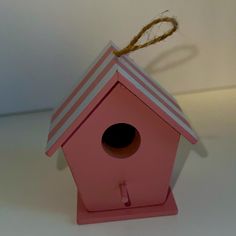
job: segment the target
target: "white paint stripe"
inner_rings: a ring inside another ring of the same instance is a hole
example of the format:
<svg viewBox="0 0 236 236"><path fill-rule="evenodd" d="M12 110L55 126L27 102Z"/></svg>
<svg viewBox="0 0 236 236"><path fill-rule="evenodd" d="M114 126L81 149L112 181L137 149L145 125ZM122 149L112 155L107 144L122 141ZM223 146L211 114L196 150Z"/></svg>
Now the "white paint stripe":
<svg viewBox="0 0 236 236"><path fill-rule="evenodd" d="M151 90L156 94L163 100L177 113L182 117L185 119L186 119L184 113L169 99L165 96L159 91L146 79L139 73L128 64L124 59L120 58L119 60L121 64L122 64L128 68L128 70L129 70L137 77ZM161 86L160 89L162 89Z"/></svg>
<svg viewBox="0 0 236 236"><path fill-rule="evenodd" d="M147 97L151 100L162 110L170 117L177 122L178 126L179 125L185 130L192 136L197 139L197 137L196 135L190 127L189 127L180 119L172 112L157 99L149 92L140 84L134 79L124 70L120 67L118 67L118 71L128 80L139 90Z"/></svg>
<svg viewBox="0 0 236 236"><path fill-rule="evenodd" d="M114 65L107 73L103 78L97 85L89 94L86 98L80 105L67 120L57 131L51 138L48 142L47 146L47 150L49 150L52 146L61 136L73 123L79 116L83 111L90 103L95 97L104 87L113 76L117 70L117 65Z"/></svg>
<svg viewBox="0 0 236 236"><path fill-rule="evenodd" d="M150 74L149 76L141 67L137 65L135 61L130 58L130 57L126 55L122 56L124 57L132 64L140 71L148 78L150 78ZM160 87L163 92L169 97L171 97L178 105L178 103L175 97L171 94L164 88L158 83L159 82L153 79L151 80L159 87Z"/></svg>
<svg viewBox="0 0 236 236"><path fill-rule="evenodd" d="M53 121L50 128L50 131L57 125L66 114L81 97L87 90L90 86L97 78L98 76L112 60L114 58L114 54L113 53L109 55L105 60L97 69L94 73L82 87L77 93L69 102L64 108Z"/></svg>
<svg viewBox="0 0 236 236"><path fill-rule="evenodd" d="M159 107L169 116L179 124L182 128L196 139L197 137L193 130L190 128L181 120L166 107L140 84L121 68L116 65L115 64L98 84L89 94L80 105L60 128L56 132L49 141L47 145L47 150L49 150L52 146L69 127L89 104L93 99L103 88L106 84L112 77L117 70L122 74L138 89L146 96L150 99ZM86 87L84 87L85 85L81 88L82 92L78 93L71 103L67 105L69 107L61 114L60 119L58 119L53 125L54 128L56 124L67 112L78 100L86 90L92 82L88 82L97 78L95 75L92 79L92 75L88 81ZM158 94L159 91L154 87L142 76L138 73L122 59L122 63L130 70L140 79L151 89L156 93L166 102L174 109L173 106L175 104L170 105L162 96ZM113 47L117 48L111 41L90 67L87 72L84 73L84 76L86 76L88 72L98 61L104 54L109 47ZM113 54L108 56L101 66L94 72L97 74L96 72L99 68L103 68L103 64L107 65L113 57ZM126 57L131 63L136 64L132 60ZM157 86L158 86L168 94L157 82ZM147 77L149 77L145 72L141 70ZM138 66L136 67L141 69Z"/></svg>
<svg viewBox="0 0 236 236"><path fill-rule="evenodd" d="M85 71L80 77L81 78L79 83L81 83L86 76L89 72L98 62L106 52L109 48L114 47L112 48L117 48L114 44L114 43L110 41L105 47L94 60L92 63ZM78 85L78 81L75 86L69 91L71 92L66 95L68 96L64 96L60 101L61 102L58 102L56 107L54 108L53 113L54 114L66 100L69 96L74 90Z"/></svg>

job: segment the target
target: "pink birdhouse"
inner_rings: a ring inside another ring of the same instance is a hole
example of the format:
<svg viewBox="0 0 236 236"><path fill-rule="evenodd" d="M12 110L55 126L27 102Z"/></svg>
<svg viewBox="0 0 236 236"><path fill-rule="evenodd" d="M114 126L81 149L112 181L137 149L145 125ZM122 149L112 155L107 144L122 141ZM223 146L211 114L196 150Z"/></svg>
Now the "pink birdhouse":
<svg viewBox="0 0 236 236"><path fill-rule="evenodd" d="M170 180L180 137L182 134L189 142L193 143L197 142L197 137L175 99L170 94L154 81L137 65L127 56L116 57L112 52L118 48L110 42L83 76L78 84L52 115L46 153L50 157L57 149L62 148L75 182L78 192L77 222L81 224L157 216L172 215L177 214L177 207L170 188Z"/></svg>

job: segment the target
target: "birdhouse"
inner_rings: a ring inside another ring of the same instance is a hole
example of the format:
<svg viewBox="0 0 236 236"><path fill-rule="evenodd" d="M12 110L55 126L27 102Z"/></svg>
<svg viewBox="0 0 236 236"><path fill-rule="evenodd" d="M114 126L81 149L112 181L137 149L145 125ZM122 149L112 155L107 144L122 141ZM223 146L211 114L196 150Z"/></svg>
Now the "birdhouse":
<svg viewBox="0 0 236 236"><path fill-rule="evenodd" d="M78 84L69 95L55 110L51 119L51 125L49 133L46 154L50 157L59 147L63 150L65 157L73 176L78 192L77 222L80 224L156 216L172 215L177 214L177 207L169 185L180 136L184 136L189 142L193 143L197 142L197 137L177 102L168 92L155 82L132 60L126 55L119 57L115 56L113 51L118 49L113 43L109 43L83 76Z"/></svg>

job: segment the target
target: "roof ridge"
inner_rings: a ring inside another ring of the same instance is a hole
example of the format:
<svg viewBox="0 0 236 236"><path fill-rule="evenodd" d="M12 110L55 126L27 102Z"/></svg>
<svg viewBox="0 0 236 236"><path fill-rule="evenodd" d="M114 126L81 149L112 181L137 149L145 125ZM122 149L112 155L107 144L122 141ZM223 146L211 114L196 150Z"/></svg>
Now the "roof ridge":
<svg viewBox="0 0 236 236"><path fill-rule="evenodd" d="M95 104L101 101L102 97L104 97L110 87L115 80L120 82L126 87L127 82L132 84L128 86L133 88L133 94L137 93L141 100L152 109L155 109L157 114L165 120L171 126L193 143L197 140L197 136L188 122L187 118L172 95L167 92L158 83L154 83L150 76L143 71L134 61L127 56L117 57L112 53L113 50L118 48L111 40L94 61L92 65L89 66L79 83L72 90L70 94L55 112L52 117L50 131L48 136L47 153L49 156L53 154L55 150L65 142L75 127L75 124L78 125L85 119L85 115L92 109ZM120 74L128 81L119 80L119 74ZM122 74L123 69L127 75ZM114 76L116 72L118 76Z"/></svg>

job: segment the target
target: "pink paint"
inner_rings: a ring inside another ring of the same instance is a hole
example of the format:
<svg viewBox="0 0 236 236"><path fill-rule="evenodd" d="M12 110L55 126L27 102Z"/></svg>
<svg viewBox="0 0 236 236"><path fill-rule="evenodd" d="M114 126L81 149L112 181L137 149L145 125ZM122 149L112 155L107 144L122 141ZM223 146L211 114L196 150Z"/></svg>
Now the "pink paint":
<svg viewBox="0 0 236 236"><path fill-rule="evenodd" d="M157 216L173 215L177 213L177 207L169 185L180 136L181 134L192 143L196 143L197 137L185 117L180 115L176 109L181 110L175 100L171 97L160 87L153 82L134 64L125 56L124 60L140 75L134 75L128 67L122 64L120 59L114 57L100 73L97 77L92 76L102 65L108 56L112 53L114 47L110 46L91 68L83 79L52 116L52 127L48 135L48 145L46 153L50 157L58 148L62 148L78 190L77 222L81 224ZM91 83L76 101L75 97L87 82ZM148 87L146 82L151 83L165 98ZM89 80L93 77L94 81Z"/></svg>
<svg viewBox="0 0 236 236"><path fill-rule="evenodd" d="M146 89L151 94L156 98L164 105L176 115L180 119L188 126L190 127L189 123L187 121L184 117L180 116L179 113L178 113L171 107L159 96L155 93L149 88L138 78L122 64L118 63L121 67L123 69L134 79Z"/></svg>
<svg viewBox="0 0 236 236"><path fill-rule="evenodd" d="M115 60L112 60L99 75L95 81L94 81L80 98L72 107L65 115L60 121L50 132L48 136L49 138L50 139L55 133L67 120L79 106L89 94L96 86L101 80L105 75L112 67L115 63Z"/></svg>
<svg viewBox="0 0 236 236"><path fill-rule="evenodd" d="M121 209L113 211L106 211L88 212L83 203L82 199L80 198L80 194L78 194L77 213L77 223L80 224L89 224L105 222L112 221L126 220L144 218L151 217L166 216L175 215L179 212L178 211L172 192L169 190L167 198L165 202L165 204L161 205L149 206L145 207L133 208L126 208L125 210Z"/></svg>
<svg viewBox="0 0 236 236"><path fill-rule="evenodd" d="M121 201L125 206L129 206L131 205L131 201L130 200L128 191L126 183L124 183L126 182L122 183L118 186L120 187Z"/></svg>
<svg viewBox="0 0 236 236"><path fill-rule="evenodd" d="M117 84L109 94L89 117L62 147L85 206L88 211L99 211L112 210L126 208L121 200L120 191L120 186L123 182L127 183L131 204L130 208L155 205L159 205L164 203L168 192L170 178L179 139L179 134L175 131L140 100L126 89L123 85ZM121 159L113 157L106 153L101 144L102 136L105 130L110 126L117 123L125 123L130 124L136 128L141 136L141 144L137 151L131 156L127 158Z"/></svg>
<svg viewBox="0 0 236 236"><path fill-rule="evenodd" d="M135 95L141 99L152 109L163 118L163 120L167 122L172 125L173 129L174 128L193 144L197 142L197 139L192 136L177 124L176 121L169 116L164 112L149 99L141 92L138 90L136 88L132 83L127 80L124 76L119 74L119 81L132 91Z"/></svg>
<svg viewBox="0 0 236 236"><path fill-rule="evenodd" d="M62 146L64 142L66 142L76 129L78 129L80 125L84 122L89 115L98 105L101 101L108 93L115 84L116 84L117 80L117 75L114 75L113 77L106 85L103 89L94 99L86 108L80 115L72 124L68 129L67 128L60 137L54 144L51 148L46 151L46 154L49 156L53 155L58 148Z"/></svg>
<svg viewBox="0 0 236 236"><path fill-rule="evenodd" d="M165 92L152 80L143 73L135 64L130 62L131 61L127 59L127 56L124 56L123 58L126 62L127 63L137 72L143 76L146 80L148 80L149 83L160 92L161 92L163 96L164 96L168 99L172 101L172 103L180 109L180 107L176 101L170 96Z"/></svg>
<svg viewBox="0 0 236 236"><path fill-rule="evenodd" d="M89 79L94 73L99 66L101 66L101 65L105 60L111 53L114 49L113 47L109 47L102 57L99 60L89 71L80 83L76 87L68 97L60 106L54 113L51 120L53 121L62 111L65 107L73 98L82 87Z"/></svg>

